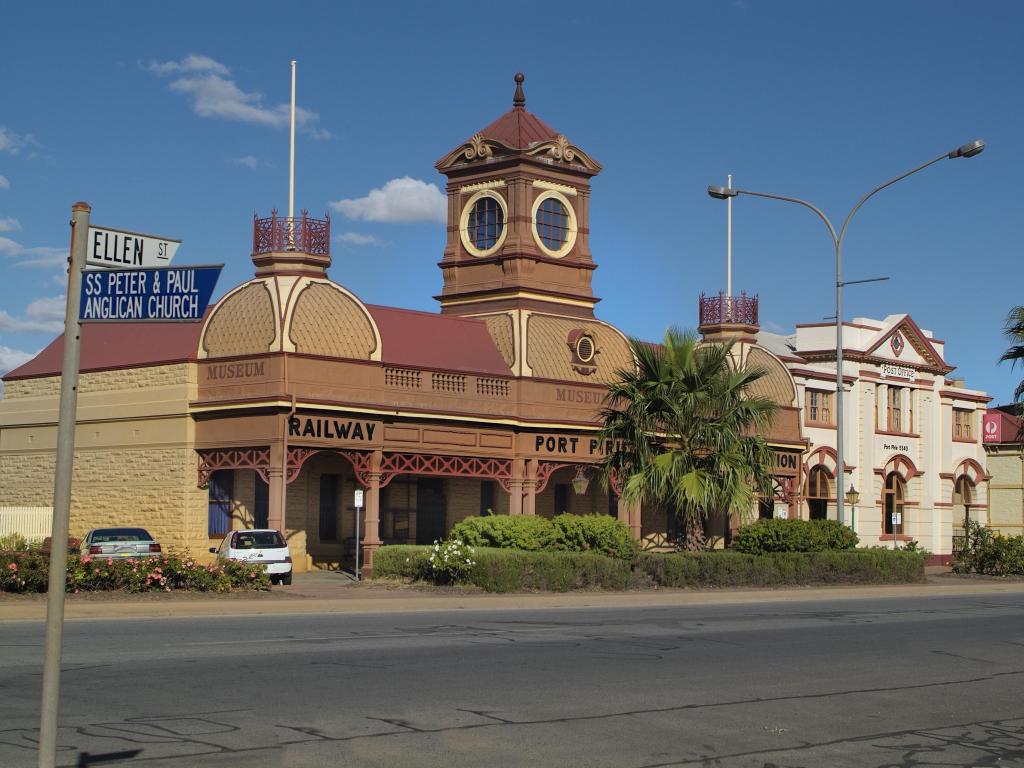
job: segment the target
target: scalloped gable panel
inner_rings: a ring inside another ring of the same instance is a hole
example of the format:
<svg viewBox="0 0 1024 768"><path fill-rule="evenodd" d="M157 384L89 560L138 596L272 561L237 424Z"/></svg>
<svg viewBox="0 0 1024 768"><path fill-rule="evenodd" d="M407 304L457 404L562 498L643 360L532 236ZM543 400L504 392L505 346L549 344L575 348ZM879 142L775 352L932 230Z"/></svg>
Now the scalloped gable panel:
<svg viewBox="0 0 1024 768"><path fill-rule="evenodd" d="M890 360L897 364L914 364L945 368L949 367L940 354L909 315L905 315L900 319L879 333L877 337L869 343L865 353Z"/></svg>

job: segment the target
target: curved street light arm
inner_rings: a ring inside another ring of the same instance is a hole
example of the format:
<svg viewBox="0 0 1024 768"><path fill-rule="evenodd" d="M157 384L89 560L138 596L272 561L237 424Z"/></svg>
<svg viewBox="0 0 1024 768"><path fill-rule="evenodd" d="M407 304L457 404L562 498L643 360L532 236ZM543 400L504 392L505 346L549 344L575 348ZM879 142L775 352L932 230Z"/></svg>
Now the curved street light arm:
<svg viewBox="0 0 1024 768"><path fill-rule="evenodd" d="M833 225L826 215L818 208L809 202L798 198L791 197L742 189L735 189L736 194L741 194L795 203L810 209L824 222L835 244L839 243L839 238Z"/></svg>
<svg viewBox="0 0 1024 768"><path fill-rule="evenodd" d="M897 176L876 187L863 196L856 204L847 216L838 235L837 242L841 241L845 234L847 227L854 216L867 200L880 191L900 181L905 178L922 170L942 160L950 157L952 153L942 153L941 155L927 162Z"/></svg>

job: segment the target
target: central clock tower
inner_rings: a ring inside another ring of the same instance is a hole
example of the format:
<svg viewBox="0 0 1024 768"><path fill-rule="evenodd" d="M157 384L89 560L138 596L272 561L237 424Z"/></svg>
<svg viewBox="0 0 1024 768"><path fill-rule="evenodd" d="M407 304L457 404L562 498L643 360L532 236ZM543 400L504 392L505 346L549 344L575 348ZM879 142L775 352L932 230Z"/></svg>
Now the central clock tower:
<svg viewBox="0 0 1024 768"><path fill-rule="evenodd" d="M440 267L444 278L443 292L437 297L443 314L476 315L525 310L591 318L596 301L590 286L594 265L589 246L589 179L602 170L599 163L525 108L522 72L516 75L513 108L438 161L435 167L447 177L448 214L447 241Z"/></svg>

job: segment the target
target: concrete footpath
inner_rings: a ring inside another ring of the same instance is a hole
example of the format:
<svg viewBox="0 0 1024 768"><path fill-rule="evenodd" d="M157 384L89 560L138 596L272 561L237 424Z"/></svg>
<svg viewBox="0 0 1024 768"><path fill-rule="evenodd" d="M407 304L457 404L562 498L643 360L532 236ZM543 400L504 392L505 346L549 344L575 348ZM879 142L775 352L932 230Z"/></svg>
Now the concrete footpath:
<svg viewBox="0 0 1024 768"><path fill-rule="evenodd" d="M350 613L410 612L460 609L469 610L496 610L636 607L842 600L893 597L1024 594L1024 581L977 577L956 577L941 569L931 569L926 581L922 584L804 587L769 589L645 589L619 592L583 591L564 593L521 593L497 595L464 588L435 588L372 582L355 583L347 574L321 571L295 575L293 586L274 586L270 592L219 594L191 593L151 594L91 593L67 595L65 618L71 619L149 618ZM46 600L44 595L0 595L0 621L36 621L45 619Z"/></svg>

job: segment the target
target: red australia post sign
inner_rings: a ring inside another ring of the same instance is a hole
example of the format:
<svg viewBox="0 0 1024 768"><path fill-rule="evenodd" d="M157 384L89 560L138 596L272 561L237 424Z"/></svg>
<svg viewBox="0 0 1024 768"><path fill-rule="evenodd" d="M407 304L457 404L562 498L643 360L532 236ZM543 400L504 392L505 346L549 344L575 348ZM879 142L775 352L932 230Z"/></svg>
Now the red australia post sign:
<svg viewBox="0 0 1024 768"><path fill-rule="evenodd" d="M997 412L986 412L983 416L983 442L988 443L998 443L1002 442L1002 430L1003 420L1002 415Z"/></svg>

